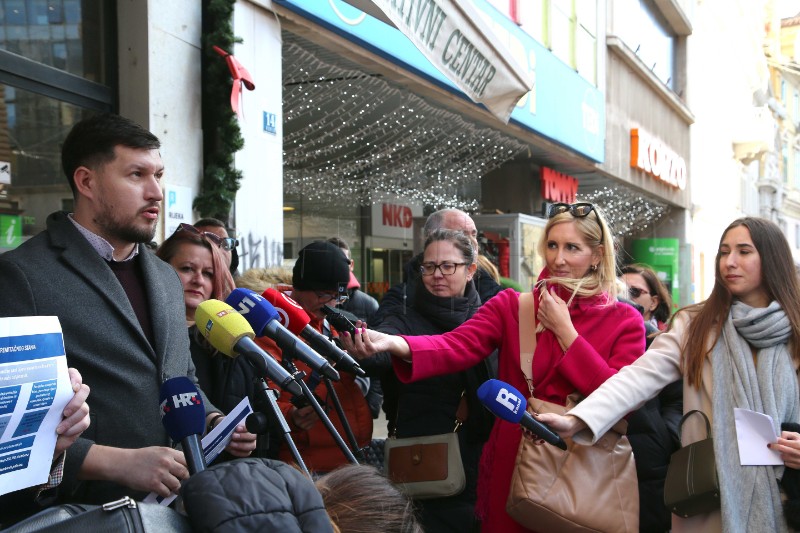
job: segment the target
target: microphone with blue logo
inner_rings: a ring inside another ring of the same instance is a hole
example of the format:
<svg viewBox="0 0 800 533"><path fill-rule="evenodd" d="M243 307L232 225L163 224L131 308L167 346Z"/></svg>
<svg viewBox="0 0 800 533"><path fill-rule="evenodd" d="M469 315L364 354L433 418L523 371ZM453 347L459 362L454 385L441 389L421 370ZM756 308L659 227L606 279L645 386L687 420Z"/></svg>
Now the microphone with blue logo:
<svg viewBox="0 0 800 533"><path fill-rule="evenodd" d="M233 290L225 302L239 312L247 321L255 332L256 336L265 336L273 340L288 357L295 357L304 363L316 372L335 381L340 381L339 373L331 366L329 362L306 344L280 323L279 314L275 307L262 296L251 290L243 288L238 288Z"/></svg>
<svg viewBox="0 0 800 533"><path fill-rule="evenodd" d="M182 445L190 475L203 471L206 467L205 459L200 439L205 429L205 410L201 396L196 386L186 377L176 377L167 380L162 385L160 391L160 410L162 423L173 441Z"/></svg>
<svg viewBox="0 0 800 533"><path fill-rule="evenodd" d="M215 299L209 299L199 304L196 310L195 317L198 330L214 348L229 357L243 356L263 375L270 379L283 389L293 394L302 394L302 390L291 375L282 368L275 359L265 352L252 340L255 335L247 320L226 303Z"/></svg>
<svg viewBox="0 0 800 533"><path fill-rule="evenodd" d="M534 419L526 410L527 402L521 393L514 387L502 381L495 379L489 379L478 388L477 395L482 404L497 417L514 424L519 424L548 443L558 447L563 450L567 450L567 445L560 436L545 424Z"/></svg>

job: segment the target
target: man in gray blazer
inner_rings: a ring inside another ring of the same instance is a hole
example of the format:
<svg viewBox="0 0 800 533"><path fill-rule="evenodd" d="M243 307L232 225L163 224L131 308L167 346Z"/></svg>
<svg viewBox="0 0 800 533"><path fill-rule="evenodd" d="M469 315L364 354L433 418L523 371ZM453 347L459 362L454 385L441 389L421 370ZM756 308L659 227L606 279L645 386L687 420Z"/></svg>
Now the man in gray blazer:
<svg viewBox="0 0 800 533"><path fill-rule="evenodd" d="M151 490L167 497L189 475L183 453L173 448L159 416L159 390L165 379L185 375L197 383L189 350L182 286L173 268L147 251L143 244L153 239L163 197L160 182L164 168L159 152L160 142L155 136L131 121L115 115L101 115L78 122L64 141L61 161L74 196L74 213L55 212L47 218L47 229L14 250L0 256L0 316L56 315L61 323L69 366L76 367L92 390L91 425L67 452L60 499L102 504L128 494L138 499ZM218 412L203 395L208 421Z"/></svg>

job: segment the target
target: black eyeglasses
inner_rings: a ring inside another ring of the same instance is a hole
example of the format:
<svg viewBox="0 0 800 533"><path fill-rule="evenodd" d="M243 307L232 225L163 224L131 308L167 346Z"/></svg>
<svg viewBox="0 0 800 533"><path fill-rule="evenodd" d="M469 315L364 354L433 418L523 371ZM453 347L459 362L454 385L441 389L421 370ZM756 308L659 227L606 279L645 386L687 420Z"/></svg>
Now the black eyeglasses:
<svg viewBox="0 0 800 533"><path fill-rule="evenodd" d="M603 243L604 233L603 227L598 214L594 205L590 203L577 203L573 204L561 203L555 203L550 205L548 212L548 218L552 218L557 215L562 213L569 212L574 218L585 218L592 212L594 212L599 227L601 231L601 235L600 242Z"/></svg>
<svg viewBox="0 0 800 533"><path fill-rule="evenodd" d="M440 264L436 264L431 262L427 262L420 265L420 271L423 276L430 276L435 273L436 269L439 269L443 276L449 276L454 274L459 266L466 265L469 263L460 263L444 262Z"/></svg>
<svg viewBox="0 0 800 533"><path fill-rule="evenodd" d="M230 237L224 238L210 232L203 232L190 224L182 223L178 225L175 234L182 230L192 234L200 236L204 236L224 250L229 251L237 247L239 243L237 239Z"/></svg>
<svg viewBox="0 0 800 533"><path fill-rule="evenodd" d="M643 294L650 294L650 292L646 290L640 288L634 287L629 287L628 291L630 296L635 299L639 297Z"/></svg>
<svg viewBox="0 0 800 533"><path fill-rule="evenodd" d="M341 304L347 301L350 297L346 294L333 294L328 292L318 291L314 291L320 302L324 304L334 301L338 304Z"/></svg>

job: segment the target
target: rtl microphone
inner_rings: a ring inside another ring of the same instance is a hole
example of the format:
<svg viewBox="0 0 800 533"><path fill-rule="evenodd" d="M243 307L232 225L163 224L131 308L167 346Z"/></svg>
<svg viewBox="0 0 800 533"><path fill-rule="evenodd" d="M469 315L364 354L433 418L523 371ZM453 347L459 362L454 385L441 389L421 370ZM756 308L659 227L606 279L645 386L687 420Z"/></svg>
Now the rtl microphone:
<svg viewBox="0 0 800 533"><path fill-rule="evenodd" d="M267 377L283 389L294 395L302 395L302 390L300 386L288 372L282 368L275 359L266 353L252 340L255 335L247 320L236 312L230 305L218 300L212 299L203 302L196 308L195 319L198 329L214 348L229 357L244 356L262 375Z"/></svg>
<svg viewBox="0 0 800 533"><path fill-rule="evenodd" d="M289 356L295 357L307 365L314 371L335 381L339 381L340 377L337 371L332 367L328 361L303 342L294 334L280 323L279 313L272 304L260 295L248 289L238 288L233 290L225 301L239 312L249 323L258 336L266 336L273 340Z"/></svg>
<svg viewBox="0 0 800 533"><path fill-rule="evenodd" d="M181 443L186 461L191 476L206 469L205 456L199 439L205 428L205 410L201 396L198 390L191 380L186 377L176 377L167 380L162 385L160 391L160 410L162 423L173 441Z"/></svg>
<svg viewBox="0 0 800 533"><path fill-rule="evenodd" d="M285 327L294 334L302 336L318 352L334 362L336 368L341 369L361 377L367 376L366 374L357 362L348 354L339 348L323 335L309 325L310 320L307 314L298 303L279 291L269 288L261 295L277 309L280 314ZM322 310L328 315L326 308L331 309L325 305ZM335 328L340 329L332 322Z"/></svg>
<svg viewBox="0 0 800 533"><path fill-rule="evenodd" d="M515 424L519 423L525 428L547 442L562 449L567 451L567 446L563 439L548 426L534 419L526 410L527 402L520 392L512 386L502 381L494 379L489 379L478 387L477 395L482 404L498 417L502 419Z"/></svg>

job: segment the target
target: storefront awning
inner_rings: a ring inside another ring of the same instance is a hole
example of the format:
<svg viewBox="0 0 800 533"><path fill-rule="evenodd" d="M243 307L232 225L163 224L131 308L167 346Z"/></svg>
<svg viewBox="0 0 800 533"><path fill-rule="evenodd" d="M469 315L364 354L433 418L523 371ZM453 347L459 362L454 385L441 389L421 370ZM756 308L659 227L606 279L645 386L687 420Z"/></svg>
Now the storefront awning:
<svg viewBox="0 0 800 533"><path fill-rule="evenodd" d="M394 0L344 0L349 4L385 22L390 23L405 34L420 52L465 94L476 103L482 104L501 121L507 123L516 103L533 88L533 82L527 72L520 67L505 48L497 43L497 39L471 3L460 0L408 0L401 2Z"/></svg>

